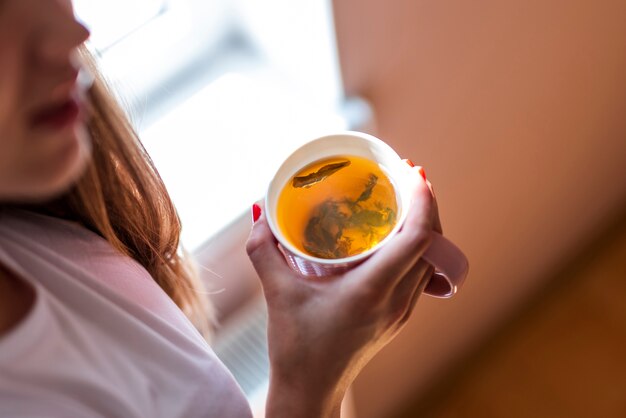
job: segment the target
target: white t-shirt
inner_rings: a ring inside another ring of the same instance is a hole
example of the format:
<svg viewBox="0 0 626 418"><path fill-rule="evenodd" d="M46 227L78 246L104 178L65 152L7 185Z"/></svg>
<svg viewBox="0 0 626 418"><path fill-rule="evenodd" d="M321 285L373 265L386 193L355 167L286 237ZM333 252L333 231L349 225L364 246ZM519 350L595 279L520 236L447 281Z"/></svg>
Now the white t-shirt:
<svg viewBox="0 0 626 418"><path fill-rule="evenodd" d="M106 240L75 223L25 211L0 210L0 263L30 283L37 293L34 306L24 319L0 339L0 417L76 417L171 418L175 417L248 418L252 416L248 403L237 383L184 315L141 265L113 249Z"/></svg>

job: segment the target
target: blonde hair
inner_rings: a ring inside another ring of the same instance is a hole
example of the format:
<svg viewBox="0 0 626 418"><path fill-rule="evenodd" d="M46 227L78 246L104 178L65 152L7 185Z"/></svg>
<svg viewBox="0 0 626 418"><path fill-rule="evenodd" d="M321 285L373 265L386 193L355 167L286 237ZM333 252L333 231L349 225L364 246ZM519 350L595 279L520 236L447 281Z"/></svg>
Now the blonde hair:
<svg viewBox="0 0 626 418"><path fill-rule="evenodd" d="M92 141L92 160L82 176L69 192L53 203L53 210L82 224L102 236L117 250L139 262L151 275L156 282L204 335L208 336L212 316L204 288L189 258L180 245L181 222L160 175L139 139L127 116L114 98L89 53L83 48L82 54L96 79L88 93L90 112L88 128Z"/></svg>

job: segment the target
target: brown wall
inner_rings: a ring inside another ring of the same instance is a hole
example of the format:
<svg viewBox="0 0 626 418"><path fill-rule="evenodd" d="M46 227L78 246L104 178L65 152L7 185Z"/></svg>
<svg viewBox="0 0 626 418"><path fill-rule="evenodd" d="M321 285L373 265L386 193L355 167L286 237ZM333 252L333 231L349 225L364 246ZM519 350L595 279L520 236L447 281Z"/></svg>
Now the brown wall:
<svg viewBox="0 0 626 418"><path fill-rule="evenodd" d="M345 85L349 92L367 97L376 109L378 134L405 156L424 166L437 191L446 234L466 250L471 266L470 278L460 294L451 301L422 298L406 330L370 364L355 384L355 399L359 418L387 417L398 406L419 396L455 359L474 346L543 283L544 278L578 248L626 202L626 1L551 0L533 1L491 0L466 1L364 0L334 0L335 16Z"/></svg>

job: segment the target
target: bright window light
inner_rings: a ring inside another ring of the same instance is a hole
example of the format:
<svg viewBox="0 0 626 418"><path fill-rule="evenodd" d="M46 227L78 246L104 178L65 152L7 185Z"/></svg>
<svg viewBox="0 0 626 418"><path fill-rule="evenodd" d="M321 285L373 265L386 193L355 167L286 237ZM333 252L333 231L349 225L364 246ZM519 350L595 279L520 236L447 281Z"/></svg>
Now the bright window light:
<svg viewBox="0 0 626 418"><path fill-rule="evenodd" d="M74 8L77 15L86 22L92 32L92 42L99 51L104 51L148 23L162 12L166 10L168 5L166 0L107 0L106 2L89 0L73 0Z"/></svg>
<svg viewBox="0 0 626 418"><path fill-rule="evenodd" d="M143 132L144 143L158 168L179 211L183 224L182 241L191 251L243 214L249 212L252 204L263 197L265 190L275 171L290 152L307 140L331 131L345 130L347 126L344 119L329 109L320 109L298 96L293 96L286 86L258 82L258 78L232 73L219 78Z"/></svg>

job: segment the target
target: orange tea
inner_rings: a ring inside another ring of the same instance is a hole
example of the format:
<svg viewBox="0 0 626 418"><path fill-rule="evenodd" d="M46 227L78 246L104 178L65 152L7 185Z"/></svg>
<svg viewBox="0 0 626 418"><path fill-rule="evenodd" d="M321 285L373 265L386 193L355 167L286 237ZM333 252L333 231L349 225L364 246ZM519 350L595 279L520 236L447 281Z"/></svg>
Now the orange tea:
<svg viewBox="0 0 626 418"><path fill-rule="evenodd" d="M277 204L277 217L279 227L289 242L301 251L315 257L327 259L335 259L349 257L367 251L375 246L389 234L395 225L398 205L394 188L390 180L377 163L362 157L352 156L338 156L313 162L293 176L280 193Z"/></svg>

